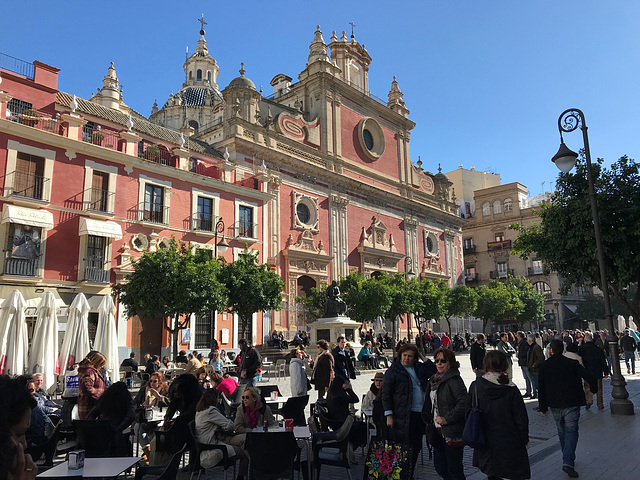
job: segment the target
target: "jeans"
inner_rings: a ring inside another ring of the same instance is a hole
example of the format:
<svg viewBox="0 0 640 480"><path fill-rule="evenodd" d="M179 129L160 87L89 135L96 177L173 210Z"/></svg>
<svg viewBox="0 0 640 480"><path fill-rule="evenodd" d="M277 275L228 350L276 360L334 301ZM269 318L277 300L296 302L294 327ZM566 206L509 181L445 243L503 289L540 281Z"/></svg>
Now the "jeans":
<svg viewBox="0 0 640 480"><path fill-rule="evenodd" d="M532 386L532 392L534 396L537 396L538 394L538 375L534 375L529 372L531 380Z"/></svg>
<svg viewBox="0 0 640 480"><path fill-rule="evenodd" d="M550 408L556 423L559 438L563 457L563 466L568 466L574 468L575 464L575 452L577 445L579 434L579 428L580 406L564 408Z"/></svg>
<svg viewBox="0 0 640 480"><path fill-rule="evenodd" d="M244 389L251 386L255 387L257 384L257 377L255 377L250 379L244 378L239 378L238 380L239 386L243 386Z"/></svg>
<svg viewBox="0 0 640 480"><path fill-rule="evenodd" d="M433 459L436 472L445 480L464 480L465 478L463 464L463 456L464 446L458 447L453 447L445 444L445 446L441 449L433 448Z"/></svg>
<svg viewBox="0 0 640 480"><path fill-rule="evenodd" d="M626 350L624 351L625 363L627 369L631 368L632 372L634 375L635 373L635 352ZM631 367L630 367L629 363L631 363Z"/></svg>
<svg viewBox="0 0 640 480"><path fill-rule="evenodd" d="M531 376L529 370L527 366L521 366L522 373L526 383L526 395L530 396L532 393L532 385ZM534 394L537 393L534 389Z"/></svg>

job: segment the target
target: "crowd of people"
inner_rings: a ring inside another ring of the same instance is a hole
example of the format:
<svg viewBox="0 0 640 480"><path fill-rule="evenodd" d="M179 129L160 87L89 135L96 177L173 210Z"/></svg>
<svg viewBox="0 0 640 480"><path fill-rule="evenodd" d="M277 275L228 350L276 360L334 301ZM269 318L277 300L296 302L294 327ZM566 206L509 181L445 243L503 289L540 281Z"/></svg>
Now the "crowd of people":
<svg viewBox="0 0 640 480"><path fill-rule="evenodd" d="M420 345L400 341L394 358L386 358L378 336L373 346L367 331L358 355L342 335L332 349L326 340L318 340L316 359L311 359L303 342L289 352L289 369L292 397L306 396L312 387L336 428L343 424L360 401L351 384L359 364L377 370L361 403L367 419L355 418L349 436L348 457L353 461L353 451L367 443L367 421L374 423L378 436L407 446L410 456L410 468L412 476L425 436L433 451L434 468L443 479L465 479L462 460L464 447L463 432L468 414L476 406L480 411L485 443L474 448L473 463L491 479L527 479L531 476L527 452L529 419L523 399L537 399L539 414L551 413L556 423L563 456L562 470L571 478L576 478L575 459L581 407L603 409L602 380L611 374L608 332L570 331L557 332L504 332L494 335L459 336L469 354L469 362L477 377L467 388L461 376L456 351L448 335L425 332ZM152 445L170 450L191 436L187 425L194 420L198 442L223 445L229 457L240 461L240 478L247 474L248 459L244 449L246 434L258 426L272 426L275 417L256 386L261 367L260 352L241 338L237 357L220 350L211 351L207 360L197 352L181 351L174 361L154 355L143 356L145 380L134 396L130 390L135 374L142 370L133 352L121 364L127 368L124 381L112 383L103 371L107 359L100 352L92 351L71 371L77 373L77 418L106 420L111 428L105 446L111 456L133 455L129 430L131 426L145 462L150 460ZM65 417L65 407L42 388L42 375L12 377L0 376L0 456L0 479L33 479L38 469L29 453L47 441L48 431ZM629 374L635 373L635 360L638 344L631 330L616 334ZM144 415L152 407L166 408L163 431L171 430L170 443ZM241 390L241 402L234 419L227 418L221 405L222 394L228 397ZM221 450L204 451L200 460L205 469L221 461ZM523 394L513 381L513 363L517 361L524 379ZM185 370L169 384L164 374L178 366ZM223 373L233 358L235 373Z"/></svg>

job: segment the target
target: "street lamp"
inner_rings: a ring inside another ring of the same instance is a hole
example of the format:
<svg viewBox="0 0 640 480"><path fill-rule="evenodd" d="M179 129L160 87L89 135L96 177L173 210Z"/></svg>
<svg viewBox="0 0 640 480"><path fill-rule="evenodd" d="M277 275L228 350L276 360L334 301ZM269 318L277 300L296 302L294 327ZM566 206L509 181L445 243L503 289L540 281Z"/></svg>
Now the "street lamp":
<svg viewBox="0 0 640 480"><path fill-rule="evenodd" d="M220 217L215 225L214 231L215 235L214 240L214 255L216 259L218 256L218 251L220 254L224 254L229 246L226 242L223 235L219 243L218 240L218 233L223 234L225 229L225 226L222 218Z"/></svg>
<svg viewBox="0 0 640 480"><path fill-rule="evenodd" d="M591 167L591 159L585 117L581 110L573 108L563 111L558 120L558 125L561 141L560 148L552 160L561 171L568 173L575 164L578 154L568 149L563 140L563 132L569 133L574 131L578 128L582 129L586 161L588 182L599 267L601 288L603 295L607 325L609 332L608 340L613 369L613 374L611 379L613 399L610 404L611 414L628 415L634 415L634 404L628 400L629 395L625 388L626 382L621 372L619 357L618 342L614 335L613 315L611 309L601 232L598 214L597 199Z"/></svg>

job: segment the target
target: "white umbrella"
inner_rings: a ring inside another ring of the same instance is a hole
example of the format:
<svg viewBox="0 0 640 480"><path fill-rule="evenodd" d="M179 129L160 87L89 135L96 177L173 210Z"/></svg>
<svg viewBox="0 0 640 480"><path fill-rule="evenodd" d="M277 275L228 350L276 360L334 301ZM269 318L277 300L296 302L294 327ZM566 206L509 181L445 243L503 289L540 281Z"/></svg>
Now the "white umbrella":
<svg viewBox="0 0 640 480"><path fill-rule="evenodd" d="M105 369L112 381L117 381L119 369L118 347L116 326L115 323L115 317L116 309L112 297L107 294L103 298L98 308L99 316L94 345L94 349L102 353L107 359Z"/></svg>
<svg viewBox="0 0 640 480"><path fill-rule="evenodd" d="M27 364L27 357L28 339L24 308L25 306L25 301L22 295L18 290L14 290L10 295L3 303L0 309L0 374L16 375L20 375L24 373L24 369Z"/></svg>
<svg viewBox="0 0 640 480"><path fill-rule="evenodd" d="M629 316L629 327L634 330L638 330L638 328L635 322L634 321L633 316Z"/></svg>
<svg viewBox="0 0 640 480"><path fill-rule="evenodd" d="M56 375L61 373L58 364L58 322L56 313L57 307L54 295L49 290L42 299L38 307L38 314L28 362L30 374L39 372L43 374L43 386L46 391L56 384Z"/></svg>
<svg viewBox="0 0 640 480"><path fill-rule="evenodd" d="M68 318L64 337L59 356L59 367L62 374L67 370L75 363L79 363L89 352L90 347L88 329L88 315L90 307L83 293L78 293L69 308Z"/></svg>
<svg viewBox="0 0 640 480"><path fill-rule="evenodd" d="M623 331L626 327L626 323L625 319L622 315L618 315L617 319L618 323L618 331Z"/></svg>

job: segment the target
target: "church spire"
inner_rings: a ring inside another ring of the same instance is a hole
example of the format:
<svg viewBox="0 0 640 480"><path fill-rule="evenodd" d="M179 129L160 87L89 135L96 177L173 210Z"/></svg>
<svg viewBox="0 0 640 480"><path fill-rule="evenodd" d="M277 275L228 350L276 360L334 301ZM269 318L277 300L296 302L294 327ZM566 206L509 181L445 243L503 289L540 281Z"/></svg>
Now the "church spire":
<svg viewBox="0 0 640 480"><path fill-rule="evenodd" d="M314 35L314 38L310 46L310 53L308 59L309 64L319 61L324 61L329 62L330 60L328 54L327 47L322 36L322 33L320 29L320 25L317 25L317 29Z"/></svg>
<svg viewBox="0 0 640 480"><path fill-rule="evenodd" d="M409 111L406 107L403 97L403 94L399 87L395 75L392 82L391 88L388 94L388 101L387 105L388 107L406 118L408 118Z"/></svg>

